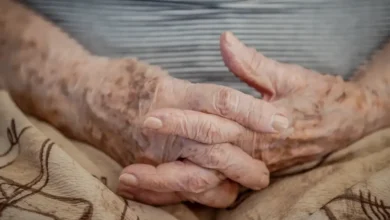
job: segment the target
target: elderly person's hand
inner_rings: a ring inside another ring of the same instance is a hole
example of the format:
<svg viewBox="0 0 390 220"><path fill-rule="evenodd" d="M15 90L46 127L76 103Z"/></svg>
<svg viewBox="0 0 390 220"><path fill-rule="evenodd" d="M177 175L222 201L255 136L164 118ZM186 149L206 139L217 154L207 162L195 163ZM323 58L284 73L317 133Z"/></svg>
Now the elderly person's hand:
<svg viewBox="0 0 390 220"><path fill-rule="evenodd" d="M267 134L246 130L244 134L237 136L232 136L231 143L237 146L242 146L243 150L254 158L264 161L270 170L274 171L290 167L297 164L312 161L341 148L369 133L379 124L377 120L384 114L381 100L371 90L361 87L356 82L347 82L337 76L323 75L296 65L279 63L265 57L253 49L247 47L230 33L224 33L221 37L221 52L225 63L231 72L249 85L253 87L263 94L264 99L281 109L284 109L292 124L290 131L277 134ZM186 196L185 190L170 190L163 184L158 190L150 191L145 191L142 186L120 186L123 194L130 193L139 200L153 203L160 198L171 198L164 202L192 199ZM163 126L153 129L162 134L175 134L185 137L189 137L185 131L193 129L192 125L188 124L185 115L153 110L149 115L162 121ZM124 173L131 173L144 180L145 185L164 179L165 172L149 172L135 169L138 165L131 165L125 169ZM229 155L229 161L237 161L234 155ZM200 118L198 124L207 123L207 121ZM162 170L167 165L163 164L156 168ZM208 191L217 191L217 187ZM215 201L223 198L215 197ZM219 129L224 129L223 124ZM239 170L244 173L247 171Z"/></svg>
<svg viewBox="0 0 390 220"><path fill-rule="evenodd" d="M223 207L231 203L237 194L237 183L252 189L260 189L268 185L269 173L264 163L256 159L263 159L273 170L318 157L337 148L340 144L350 142L373 129L376 118L380 118L380 102L375 94L334 77L324 76L293 66L280 64L269 60L244 46L227 33L221 38L222 54L228 67L237 75L263 93L269 103L221 86L191 83L171 78L160 69L131 59L111 59L94 56L60 29L16 1L0 1L0 76L1 86L9 92L15 102L23 111L50 123L70 137L87 142L100 149L123 165L138 163L126 168L121 178L120 192L141 201L157 204L163 204L187 200L193 200L210 206ZM285 140L285 129L289 124L282 111L272 105L284 107L294 122L295 132ZM381 87L388 88L389 79L381 77L385 83ZM366 111L371 104L369 115ZM382 63L388 63L388 57Z"/></svg>
<svg viewBox="0 0 390 220"><path fill-rule="evenodd" d="M278 109L266 102L226 87L206 84L196 84L172 78L165 72L158 68L133 59L112 59L93 55L60 29L17 2L10 1L0 1L0 76L1 86L7 90L17 105L25 112L48 122L69 136L88 143L103 151L124 166L134 163L139 163L139 171L162 174L169 173L178 175L160 175L162 179L150 183L136 176L122 176L121 180L154 190L184 191L194 193L194 200L215 206L223 206L232 202L236 196L237 185L229 183L226 177L252 189L260 189L268 185L269 173L263 162L252 158L240 148L244 147L230 144L248 129L261 132L276 133L288 127L288 121ZM148 115L152 111L168 112L181 115L186 120L177 129L185 133L186 138L178 136L173 132L160 133L149 128L170 127L170 121L162 121ZM215 204L210 200L210 194L207 190L220 185L220 195L223 203ZM162 168L156 169L153 165L164 163Z"/></svg>
<svg viewBox="0 0 390 220"><path fill-rule="evenodd" d="M187 193L184 197L210 206L223 207L234 201L237 193L237 186L226 179L226 177L251 189L261 189L269 184L269 173L263 162L252 158L240 148L249 147L231 144L249 129L260 132L277 133L288 127L288 122L281 111L264 101L223 86L207 84L196 84L173 78L159 68L151 66L136 60L126 59L115 60L102 58L89 61L96 71L85 77L85 85L78 87L80 94L84 94L86 102L80 108L88 110L81 113L79 126L84 139L97 146L104 146L105 152L124 165L138 163L131 168L137 173L145 174L143 179L130 172L120 177L121 182L146 189L162 192L182 191ZM157 204L166 202L174 197L165 196L146 202ZM178 115L181 121L169 121L158 115ZM162 134L154 130L168 127L173 129ZM219 201L215 202L215 196L219 196ZM151 111L156 114L150 116ZM215 187L214 191L207 191Z"/></svg>
<svg viewBox="0 0 390 220"><path fill-rule="evenodd" d="M234 143L244 145L250 140L255 143L254 149L246 150L255 158L263 160L271 171L279 170L293 165L318 159L331 152L346 146L372 131L378 125L378 121L384 113L383 102L374 92L354 81L344 81L340 76L326 75L296 65L280 63L265 57L253 49L248 48L230 33L224 33L222 41L222 55L228 68L238 77L264 95L264 99L276 106L284 109L290 120L292 128L290 134L282 135L251 133Z"/></svg>

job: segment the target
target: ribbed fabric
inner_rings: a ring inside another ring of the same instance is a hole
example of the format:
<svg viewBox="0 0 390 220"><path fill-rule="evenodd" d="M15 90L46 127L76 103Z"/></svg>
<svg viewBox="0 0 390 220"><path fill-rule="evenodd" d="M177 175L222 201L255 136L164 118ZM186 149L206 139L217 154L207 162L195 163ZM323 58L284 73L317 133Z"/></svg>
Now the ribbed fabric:
<svg viewBox="0 0 390 220"><path fill-rule="evenodd" d="M267 56L285 62L295 63L324 72L347 76L381 44L390 36L390 0L247 0L156 0L152 1L146 0L26 0L28 5L60 26L78 40L87 48L97 54L109 56L134 56L138 58L163 67L176 77L187 79L196 82L211 82L226 85L247 92L251 91L228 71L221 59L219 49L219 35L224 31L229 30L235 33L244 43L257 49Z"/></svg>

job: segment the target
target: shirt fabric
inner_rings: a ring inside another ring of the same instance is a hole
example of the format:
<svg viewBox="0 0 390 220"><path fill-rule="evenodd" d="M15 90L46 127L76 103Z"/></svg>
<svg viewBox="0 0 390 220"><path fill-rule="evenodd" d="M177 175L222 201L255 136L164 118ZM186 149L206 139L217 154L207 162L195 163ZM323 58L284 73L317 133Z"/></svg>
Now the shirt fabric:
<svg viewBox="0 0 390 220"><path fill-rule="evenodd" d="M368 58L371 53L387 40L390 35L390 0L240 0L93 0L25 0L26 4L61 27L93 53L113 57L131 56L165 68L174 76L196 82L208 82L226 85L249 93L254 92L229 73L224 65L219 50L219 35L225 31L231 31L247 45L255 48L263 54L279 61L299 64L325 73L338 74L348 77L360 63Z"/></svg>

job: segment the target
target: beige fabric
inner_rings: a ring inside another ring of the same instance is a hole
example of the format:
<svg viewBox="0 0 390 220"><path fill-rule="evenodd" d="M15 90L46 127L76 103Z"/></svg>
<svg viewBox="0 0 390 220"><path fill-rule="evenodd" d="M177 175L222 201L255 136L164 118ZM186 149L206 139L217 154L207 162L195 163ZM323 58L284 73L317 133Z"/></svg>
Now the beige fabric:
<svg viewBox="0 0 390 220"><path fill-rule="evenodd" d="M280 174L281 178L274 178L273 183L265 190L254 193L232 210L220 212L217 218L222 220L239 219L279 219L292 220L311 219L316 220L327 219L332 220L339 219L390 219L390 128L366 137L345 149L331 155L314 165L311 170L293 175L288 173Z"/></svg>
<svg viewBox="0 0 390 220"><path fill-rule="evenodd" d="M0 92L0 219L13 219L18 220L27 219L31 220L38 219L91 219L104 220L115 219L138 220L146 219L175 220L173 216L160 209L130 201L126 201L117 196L104 185L106 182L109 187L115 187L120 167L99 152L88 149L83 145L76 143L72 143L46 124L30 118L31 122L20 112L5 92ZM95 160L90 160L91 156Z"/></svg>
<svg viewBox="0 0 390 220"><path fill-rule="evenodd" d="M0 219L136 219L181 220L214 219L223 220L238 219L242 220L261 219L331 219L390 219L390 129L377 132L347 148L331 155L318 163L309 164L312 168L305 165L304 169L312 169L306 172L300 171L301 166L276 175L270 187L260 192L243 194L235 206L227 210L214 210L191 206L193 212L183 204L157 208L122 199L114 194L121 167L104 154L87 145L66 138L46 123L24 115L14 104L5 92L0 92Z"/></svg>

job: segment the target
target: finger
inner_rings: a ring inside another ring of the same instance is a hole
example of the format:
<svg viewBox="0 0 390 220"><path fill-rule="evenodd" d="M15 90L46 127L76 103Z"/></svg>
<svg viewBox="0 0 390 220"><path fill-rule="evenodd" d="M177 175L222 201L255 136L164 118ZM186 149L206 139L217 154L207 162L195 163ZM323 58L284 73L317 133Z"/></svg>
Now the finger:
<svg viewBox="0 0 390 220"><path fill-rule="evenodd" d="M230 71L249 85L253 87L267 96L272 97L276 95L284 95L288 92L296 88L301 86L304 79L311 71L296 65L280 63L264 56L253 48L249 48L241 42L230 32L226 32L221 35L220 44L221 54L226 65Z"/></svg>
<svg viewBox="0 0 390 220"><path fill-rule="evenodd" d="M194 142L185 146L184 146L181 157L185 158L200 166L219 171L220 172L230 179L252 189L259 190L269 185L269 172L265 165L262 161L254 159L248 154L238 147L227 143L210 146Z"/></svg>
<svg viewBox="0 0 390 220"><path fill-rule="evenodd" d="M229 32L226 32L221 35L220 40L220 45L221 55L226 66L233 73L239 78L250 86L254 88L265 96L271 96L275 95L275 89L268 75L258 74L256 71L260 65L261 54L257 53L253 49L245 47L239 40L235 38L233 34ZM251 57L248 58L248 52Z"/></svg>
<svg viewBox="0 0 390 220"><path fill-rule="evenodd" d="M117 194L127 199L135 200L141 202L152 205L166 205L175 204L186 200L184 197L180 197L180 194L179 194L175 192L157 192L149 190L141 189L137 187L133 187L120 183L118 186Z"/></svg>
<svg viewBox="0 0 390 220"><path fill-rule="evenodd" d="M228 87L220 86L209 84L193 84L188 87L187 92L186 99L191 110L209 113L211 114L220 116L237 122L243 126L259 132L279 132L284 130L288 125L288 121L283 112L270 103L260 99L257 99L252 96L243 93ZM279 126L282 121L283 129Z"/></svg>
<svg viewBox="0 0 390 220"><path fill-rule="evenodd" d="M179 193L189 201L197 202L201 204L216 208L225 208L230 206L236 199L238 195L239 189L238 184L228 180L225 180L218 186L201 193L196 194L187 192Z"/></svg>
<svg viewBox="0 0 390 220"><path fill-rule="evenodd" d="M245 131L246 129L239 124L235 122L218 116L190 110L186 110L166 108L167 109L158 109L153 111L146 116L147 118L144 122L143 127L155 130L159 133L172 135L176 135L207 144L231 142L237 139L239 135Z"/></svg>
<svg viewBox="0 0 390 220"><path fill-rule="evenodd" d="M195 111L208 113L232 120L237 122L243 126L261 132L280 132L284 130L288 127L288 120L284 115L283 111L278 109L268 102L261 100L227 87L208 84L190 84L186 90L186 94L182 101L187 103L181 105L182 108ZM161 127L163 125L161 119L155 116L151 128Z"/></svg>
<svg viewBox="0 0 390 220"><path fill-rule="evenodd" d="M123 184L148 190L151 190L159 192L165 192L184 191L198 193L217 186L225 177L218 172L200 167L188 161L173 161L175 162L164 163L155 167L151 165L143 164L133 164L125 168L120 176L119 181Z"/></svg>
<svg viewBox="0 0 390 220"><path fill-rule="evenodd" d="M237 184L227 180L225 180L219 185L213 188L201 193L179 192L157 192L150 190L141 189L136 187L132 187L121 185L118 188L118 194L126 198L130 198L135 200L141 202L153 205L166 205L178 203L183 201L187 201L196 202L208 206L216 208L223 208L227 207L234 202L237 197L238 193L238 186Z"/></svg>

